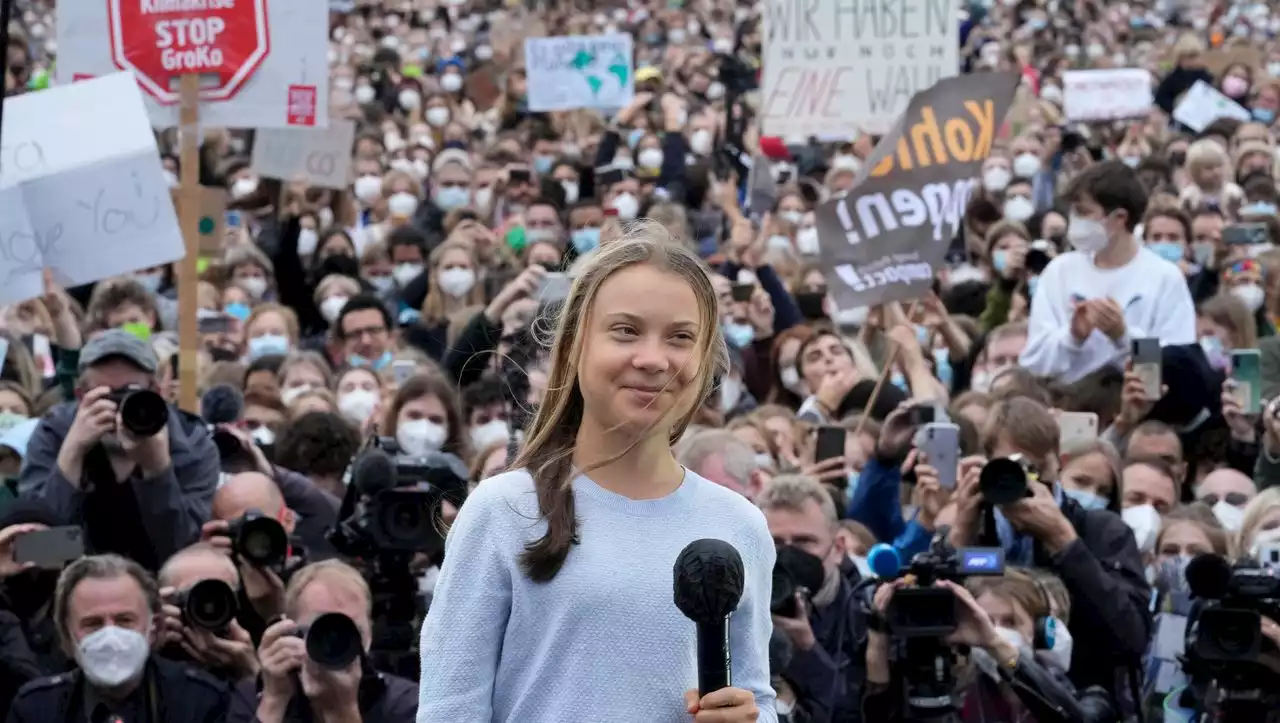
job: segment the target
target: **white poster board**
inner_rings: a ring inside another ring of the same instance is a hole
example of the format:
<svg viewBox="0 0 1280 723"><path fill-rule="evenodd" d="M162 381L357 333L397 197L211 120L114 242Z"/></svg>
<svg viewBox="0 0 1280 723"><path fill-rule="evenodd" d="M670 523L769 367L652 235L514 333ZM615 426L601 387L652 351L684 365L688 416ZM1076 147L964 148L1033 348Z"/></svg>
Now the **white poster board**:
<svg viewBox="0 0 1280 723"><path fill-rule="evenodd" d="M270 52L236 96L228 100L201 102L200 124L210 127L239 128L289 127L291 88L314 88L315 109L314 122L317 127L327 126L329 101L328 44L328 8L324 2L269 2L268 9ZM112 58L108 26L108 3L104 1L60 0L57 6L57 83L67 84L120 71ZM156 129L178 126L179 105L161 105L148 96L144 100L151 123Z"/></svg>
<svg viewBox="0 0 1280 723"><path fill-rule="evenodd" d="M524 47L526 68L528 109L535 112L582 109L620 109L631 103L634 94L633 41L629 33L612 35L526 38Z"/></svg>
<svg viewBox="0 0 1280 723"><path fill-rule="evenodd" d="M812 136L855 138L861 133L886 134L915 94L931 87L939 80L959 74L959 29L956 0L902 0L889 12L835 0L765 0L763 19L763 72L760 107L763 134L799 140Z"/></svg>
<svg viewBox="0 0 1280 723"><path fill-rule="evenodd" d="M1077 70L1065 72L1063 77L1064 113L1069 121L1106 121L1145 117L1153 106L1152 75L1142 68L1123 69Z"/></svg>
<svg viewBox="0 0 1280 723"><path fill-rule="evenodd" d="M184 256L185 248L142 95L131 73L117 73L97 79L6 99L0 155L0 303L12 303L41 295L43 267L53 267L57 279L67 286L80 285L151 266L172 262Z"/></svg>
<svg viewBox="0 0 1280 723"><path fill-rule="evenodd" d="M1185 125L1198 133L1219 118L1232 118L1244 122L1252 119L1250 112L1209 84L1200 80L1188 90L1174 109L1172 116L1174 120Z"/></svg>
<svg viewBox="0 0 1280 723"><path fill-rule="evenodd" d="M263 176L289 181L304 179L311 186L342 190L349 186L355 128L354 120L332 120L327 128L302 128L264 129L256 133L252 156L252 169Z"/></svg>

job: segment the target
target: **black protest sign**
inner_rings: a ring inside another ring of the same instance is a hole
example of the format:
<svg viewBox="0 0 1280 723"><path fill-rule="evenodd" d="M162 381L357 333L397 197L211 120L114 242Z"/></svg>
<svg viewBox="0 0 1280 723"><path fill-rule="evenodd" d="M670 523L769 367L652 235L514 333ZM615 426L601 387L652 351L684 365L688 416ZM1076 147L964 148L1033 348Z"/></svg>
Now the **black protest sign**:
<svg viewBox="0 0 1280 723"><path fill-rule="evenodd" d="M1012 104L1020 76L1011 72L970 74L946 79L915 95L904 113L873 151L856 184L846 196L832 200L818 208L816 215L822 266L831 294L840 309L918 298L929 290L952 240L960 227L984 159L989 155L1004 116Z"/></svg>

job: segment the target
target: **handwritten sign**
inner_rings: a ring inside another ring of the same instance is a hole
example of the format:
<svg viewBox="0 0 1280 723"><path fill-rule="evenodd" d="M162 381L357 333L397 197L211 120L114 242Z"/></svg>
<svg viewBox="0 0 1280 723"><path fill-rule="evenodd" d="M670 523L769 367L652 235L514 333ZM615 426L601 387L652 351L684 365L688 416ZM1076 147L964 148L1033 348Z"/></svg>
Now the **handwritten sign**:
<svg viewBox="0 0 1280 723"><path fill-rule="evenodd" d="M632 38L629 34L561 37L526 37L524 48L527 77L528 110L538 112L589 108L616 109L629 105L634 95L634 76L632 64Z"/></svg>
<svg viewBox="0 0 1280 723"><path fill-rule="evenodd" d="M0 304L29 299L42 294L42 268L52 267L63 284L78 285L177 260L184 255L184 245L141 93L132 74L121 73L6 100L0 159Z"/></svg>
<svg viewBox="0 0 1280 723"><path fill-rule="evenodd" d="M1142 117L1149 113L1153 104L1153 97L1150 72L1140 68L1067 71L1064 75L1064 111L1069 121L1108 121Z"/></svg>
<svg viewBox="0 0 1280 723"><path fill-rule="evenodd" d="M764 135L805 138L812 136L855 138L861 132L885 134L915 95L933 86L938 80L956 75L959 69L959 28L954 1L948 0L910 0L864 7L839 0L766 0L764 15L763 72L761 111Z"/></svg>
<svg viewBox="0 0 1280 723"><path fill-rule="evenodd" d="M342 190L349 184L355 126L352 120L332 120L327 128L263 129L256 134L252 157L252 168L263 176L289 181L304 177L309 185Z"/></svg>
<svg viewBox="0 0 1280 723"><path fill-rule="evenodd" d="M1252 119L1250 112L1204 81L1198 81L1185 94L1174 109L1173 119L1197 132L1202 131L1216 120L1223 117L1236 119L1244 122Z"/></svg>

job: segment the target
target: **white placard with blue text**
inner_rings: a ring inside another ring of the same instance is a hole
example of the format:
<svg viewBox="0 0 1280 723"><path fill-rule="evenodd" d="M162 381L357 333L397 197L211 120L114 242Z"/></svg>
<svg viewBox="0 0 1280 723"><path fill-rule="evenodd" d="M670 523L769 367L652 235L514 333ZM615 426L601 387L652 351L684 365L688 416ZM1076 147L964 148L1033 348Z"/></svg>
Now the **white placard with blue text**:
<svg viewBox="0 0 1280 723"><path fill-rule="evenodd" d="M185 248L142 95L131 73L118 73L87 81L6 99L0 143L0 303L12 303L41 295L43 267L52 267L58 280L66 286L80 285L182 258Z"/></svg>
<svg viewBox="0 0 1280 723"><path fill-rule="evenodd" d="M525 39L525 59L527 78L527 97L529 110L535 112L582 109L620 109L630 104L634 95L633 41L629 34L532 38Z"/></svg>
<svg viewBox="0 0 1280 723"><path fill-rule="evenodd" d="M850 3L843 0L764 0L760 115L763 135L778 136L803 145L809 137L856 139L861 133L886 134L914 95L959 72L959 0L904 0L892 3Z"/></svg>

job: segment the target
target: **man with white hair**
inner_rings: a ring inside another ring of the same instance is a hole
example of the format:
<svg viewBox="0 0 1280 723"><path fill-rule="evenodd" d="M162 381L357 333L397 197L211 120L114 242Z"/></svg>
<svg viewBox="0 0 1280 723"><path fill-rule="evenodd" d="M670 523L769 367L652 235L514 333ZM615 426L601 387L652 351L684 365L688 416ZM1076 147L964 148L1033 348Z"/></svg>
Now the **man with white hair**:
<svg viewBox="0 0 1280 723"><path fill-rule="evenodd" d="M675 450L677 459L685 468L709 480L739 493L751 500L755 499L768 481L770 473L758 464L755 453L749 445L731 432L720 429L709 429L687 436L679 442Z"/></svg>

